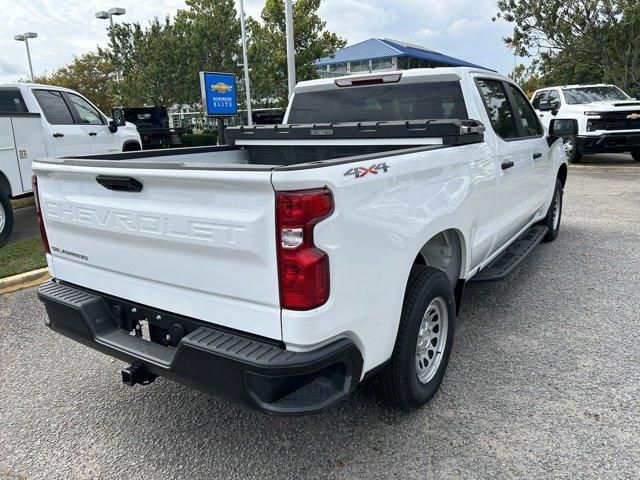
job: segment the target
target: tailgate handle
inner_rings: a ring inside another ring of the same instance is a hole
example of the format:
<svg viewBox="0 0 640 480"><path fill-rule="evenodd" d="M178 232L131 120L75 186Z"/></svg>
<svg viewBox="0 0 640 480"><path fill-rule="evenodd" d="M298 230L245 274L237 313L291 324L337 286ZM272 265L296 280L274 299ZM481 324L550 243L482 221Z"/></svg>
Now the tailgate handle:
<svg viewBox="0 0 640 480"><path fill-rule="evenodd" d="M120 191L139 192L143 189L143 184L134 178L103 175L96 176L96 180L99 184L108 189L114 191Z"/></svg>

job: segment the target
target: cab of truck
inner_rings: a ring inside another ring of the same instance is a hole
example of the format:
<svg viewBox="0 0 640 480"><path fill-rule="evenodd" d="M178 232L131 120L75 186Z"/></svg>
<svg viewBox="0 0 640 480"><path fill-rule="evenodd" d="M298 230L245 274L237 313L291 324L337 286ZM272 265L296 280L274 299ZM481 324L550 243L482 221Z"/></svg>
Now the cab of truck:
<svg viewBox="0 0 640 480"><path fill-rule="evenodd" d="M113 153L141 149L141 139L134 125L126 122L115 122L103 113L85 97L73 90L56 86L25 83L0 85L0 247L9 237L13 224L13 216L9 199L30 194L32 190L31 183L31 163L37 158Z"/></svg>

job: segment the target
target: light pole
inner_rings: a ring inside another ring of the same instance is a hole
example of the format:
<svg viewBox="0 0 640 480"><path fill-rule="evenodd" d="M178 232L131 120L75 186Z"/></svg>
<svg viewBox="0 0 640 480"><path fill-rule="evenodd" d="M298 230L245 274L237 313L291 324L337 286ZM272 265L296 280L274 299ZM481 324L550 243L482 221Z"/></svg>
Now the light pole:
<svg viewBox="0 0 640 480"><path fill-rule="evenodd" d="M118 16L126 14L126 9L117 7L109 9L108 11L99 11L95 13L95 17L99 19L109 19L110 23L110 27L113 27L113 16Z"/></svg>
<svg viewBox="0 0 640 480"><path fill-rule="evenodd" d="M239 8L241 28L242 43L243 57L244 75L247 110L247 126L253 126L252 115L251 97L250 90L250 83L247 50L246 35L246 31L244 9L244 0L239 0Z"/></svg>
<svg viewBox="0 0 640 480"><path fill-rule="evenodd" d="M32 64L29 47L28 39L33 38L37 38L37 33L33 32L26 32L22 34L14 36L14 40L19 41L23 41L25 42L28 60L31 82L34 78Z"/></svg>
<svg viewBox="0 0 640 480"><path fill-rule="evenodd" d="M288 83L288 87L289 99L293 93L296 84L295 65L294 42L293 19L293 13L292 0L285 0L285 13L286 35L286 51L287 61Z"/></svg>

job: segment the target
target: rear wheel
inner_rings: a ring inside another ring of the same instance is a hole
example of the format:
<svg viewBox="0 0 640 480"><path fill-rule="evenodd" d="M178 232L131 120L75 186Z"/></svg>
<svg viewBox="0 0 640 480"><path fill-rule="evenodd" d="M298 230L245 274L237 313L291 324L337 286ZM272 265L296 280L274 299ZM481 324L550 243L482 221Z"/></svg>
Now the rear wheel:
<svg viewBox="0 0 640 480"><path fill-rule="evenodd" d="M559 233L562 210L563 198L563 187L560 180L556 178L556 182L552 200L547 215L540 223L541 224L547 226L548 230L542 241L549 242L555 240Z"/></svg>
<svg viewBox="0 0 640 480"><path fill-rule="evenodd" d="M633 150L630 152L634 160L640 162L640 149L636 150Z"/></svg>
<svg viewBox="0 0 640 480"><path fill-rule="evenodd" d="M563 148L566 156L569 163L580 163L582 160L582 153L578 149L576 143L576 137L572 136L570 137L564 137L562 141L563 141Z"/></svg>
<svg viewBox="0 0 640 480"><path fill-rule="evenodd" d="M419 408L432 398L440 386L448 363L453 341L455 322L455 309L453 289L447 277L442 271L424 266L418 265L413 267L410 275L395 347L390 361L375 378L375 385L381 399L392 406L408 411Z"/></svg>
<svg viewBox="0 0 640 480"><path fill-rule="evenodd" d="M7 195L0 191L0 248L7 242L13 228L13 220L14 220L12 207L9 199Z"/></svg>

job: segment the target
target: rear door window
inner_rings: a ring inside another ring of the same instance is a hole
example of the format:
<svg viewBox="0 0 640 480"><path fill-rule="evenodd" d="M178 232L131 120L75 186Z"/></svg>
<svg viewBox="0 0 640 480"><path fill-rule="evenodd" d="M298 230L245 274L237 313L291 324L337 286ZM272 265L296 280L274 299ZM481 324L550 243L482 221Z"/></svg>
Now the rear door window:
<svg viewBox="0 0 640 480"><path fill-rule="evenodd" d="M49 124L58 125L69 125L74 124L73 116L60 91L42 90L33 90L34 95L40 106Z"/></svg>
<svg viewBox="0 0 640 480"><path fill-rule="evenodd" d="M23 113L28 113L28 110L25 104L22 96L19 90L15 89L2 89L0 92L0 114Z"/></svg>
<svg viewBox="0 0 640 480"><path fill-rule="evenodd" d="M319 91L296 93L289 114L289 123L316 123L413 120L434 119L467 119L468 115L459 82L447 81L442 82L403 83L333 88Z"/></svg>
<svg viewBox="0 0 640 480"><path fill-rule="evenodd" d="M514 119L502 81L489 79L477 79L477 85L486 111L492 126L497 135L504 139L510 139L518 136Z"/></svg>

